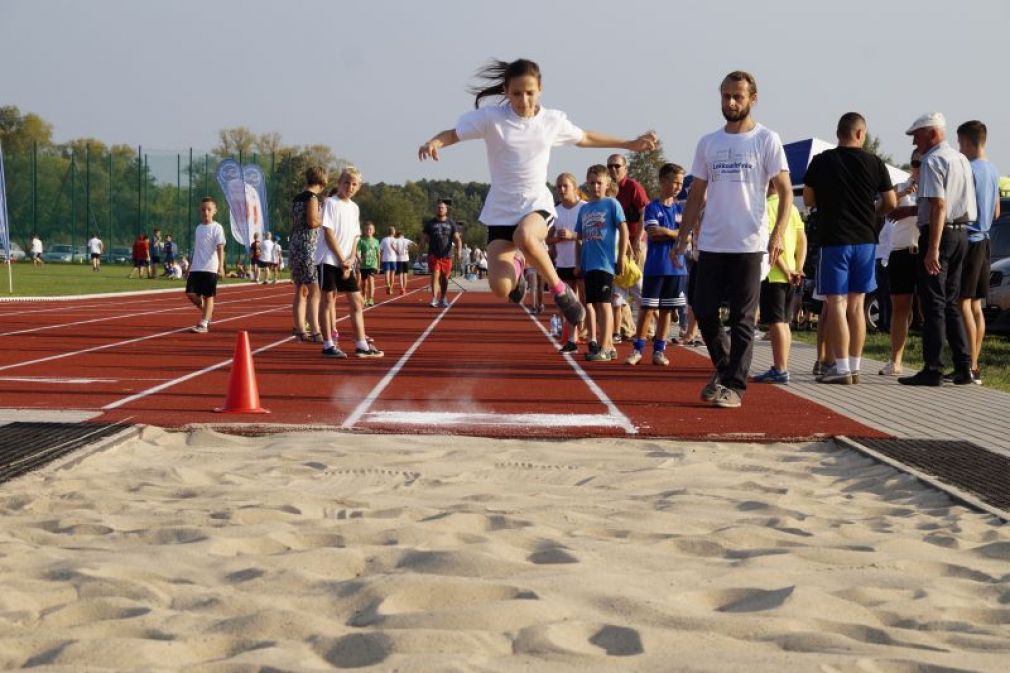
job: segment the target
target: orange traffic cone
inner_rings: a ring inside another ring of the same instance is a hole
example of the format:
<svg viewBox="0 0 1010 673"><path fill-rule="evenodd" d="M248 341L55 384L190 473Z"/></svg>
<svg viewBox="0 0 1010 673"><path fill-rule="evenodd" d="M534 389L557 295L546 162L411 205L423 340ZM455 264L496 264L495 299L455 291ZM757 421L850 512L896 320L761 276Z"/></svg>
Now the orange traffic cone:
<svg viewBox="0 0 1010 673"><path fill-rule="evenodd" d="M236 345L229 379L227 395L224 408L215 408L214 412L225 413L269 413L269 411L260 407L259 394L251 355L248 332L244 331L238 331Z"/></svg>

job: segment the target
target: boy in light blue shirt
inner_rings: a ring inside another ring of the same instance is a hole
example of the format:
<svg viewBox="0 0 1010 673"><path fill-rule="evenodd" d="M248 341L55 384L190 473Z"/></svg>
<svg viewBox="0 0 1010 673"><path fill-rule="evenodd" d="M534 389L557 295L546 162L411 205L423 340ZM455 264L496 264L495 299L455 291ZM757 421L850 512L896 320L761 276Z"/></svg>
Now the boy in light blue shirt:
<svg viewBox="0 0 1010 673"><path fill-rule="evenodd" d="M622 272L622 262L628 251L628 230L623 209L617 200L606 195L611 183L607 167L595 164L588 169L586 187L588 191L588 201L580 210L575 230L576 236L576 275L584 278L586 293L586 302L594 307L598 324L590 324L590 343L586 361L609 361L615 359L617 354L613 346L614 317L612 303L614 277ZM597 335L602 331L602 344L597 341Z"/></svg>

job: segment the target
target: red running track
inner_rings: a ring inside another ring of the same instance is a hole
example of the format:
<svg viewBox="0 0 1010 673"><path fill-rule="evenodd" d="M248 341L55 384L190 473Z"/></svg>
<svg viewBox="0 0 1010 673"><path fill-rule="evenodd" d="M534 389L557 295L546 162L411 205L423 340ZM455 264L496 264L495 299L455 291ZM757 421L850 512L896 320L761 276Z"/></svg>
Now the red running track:
<svg viewBox="0 0 1010 673"><path fill-rule="evenodd" d="M386 353L383 359L323 360L317 344L298 343L290 337L291 286L230 285L221 287L211 333L200 335L187 332L198 316L181 293L0 305L0 408L93 410L100 422L125 421L170 427L194 424L317 425L364 431L526 437L643 436L765 441L845 435L882 436L879 432L776 386L751 386L741 410L714 409L697 398L712 369L706 357L685 348L669 348L670 367L626 366L622 362L592 363L559 355L545 328L547 316L535 320L519 307L498 301L489 293L456 294L449 309L431 309L425 279L415 279L406 295L377 295L378 305L366 311L366 330ZM262 405L273 412L268 416L213 414L223 402L237 330L249 331ZM342 347L352 348L347 317L341 319ZM622 361L630 345L621 346Z"/></svg>

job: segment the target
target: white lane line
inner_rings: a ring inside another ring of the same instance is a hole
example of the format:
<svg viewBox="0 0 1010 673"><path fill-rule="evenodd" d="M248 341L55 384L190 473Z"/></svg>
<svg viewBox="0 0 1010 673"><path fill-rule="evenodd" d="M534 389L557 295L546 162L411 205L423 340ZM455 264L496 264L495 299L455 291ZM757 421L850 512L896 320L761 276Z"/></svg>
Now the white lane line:
<svg viewBox="0 0 1010 673"><path fill-rule="evenodd" d="M609 413L613 417L627 434L638 434L637 428L630 420L612 401L593 379L587 374L570 353L562 353L563 356L578 375L589 388L606 407ZM527 315L555 348L560 348L561 344L552 336L533 314Z"/></svg>
<svg viewBox="0 0 1010 673"><path fill-rule="evenodd" d="M34 377L30 376L20 377L12 377L0 376L0 382L44 383L78 385L82 385L96 383L117 383L122 379L114 378L83 378L61 377ZM164 381L164 378L131 378L130 381Z"/></svg>
<svg viewBox="0 0 1010 673"><path fill-rule="evenodd" d="M190 305L184 305L170 308L109 316L63 323L53 324L13 331L0 333L0 337L10 336L33 333L68 327L122 319L130 319L141 316L183 311L188 311L194 308ZM266 299L262 296L256 296L219 302L216 306L225 307L235 304Z"/></svg>
<svg viewBox="0 0 1010 673"><path fill-rule="evenodd" d="M106 405L102 409L106 411L118 408L129 403L157 393L184 382L228 365L232 363L232 359L228 359L194 372L179 377ZM294 336L289 336L251 351L253 355L272 349L294 339ZM382 305L394 302L418 292L421 288L409 292L405 295L399 295L363 310L367 311L372 310ZM350 318L348 314L334 321L339 323ZM268 313L276 309L259 313ZM290 306L286 306L285 309L290 310Z"/></svg>
<svg viewBox="0 0 1010 673"><path fill-rule="evenodd" d="M441 412L379 411L362 414L361 422L366 423L441 427L447 425L518 427L611 427L625 429L620 418L607 414L516 414Z"/></svg>
<svg viewBox="0 0 1010 673"><path fill-rule="evenodd" d="M426 329L401 357L394 366L376 385L364 400L358 405L341 425L341 429L351 429L366 412L412 356L437 325L464 293L457 294L449 305L438 314Z"/></svg>

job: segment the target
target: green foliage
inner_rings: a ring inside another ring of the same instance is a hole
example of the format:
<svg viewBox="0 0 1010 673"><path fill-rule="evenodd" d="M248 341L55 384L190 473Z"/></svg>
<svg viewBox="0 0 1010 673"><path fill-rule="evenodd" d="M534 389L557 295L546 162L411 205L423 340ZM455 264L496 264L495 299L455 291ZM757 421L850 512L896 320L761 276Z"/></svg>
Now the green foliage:
<svg viewBox="0 0 1010 673"><path fill-rule="evenodd" d="M864 150L879 157L885 163L893 166L897 166L895 159L891 155L884 153L880 150L881 144L881 140L879 136L875 136L867 132L866 140L864 146Z"/></svg>
<svg viewBox="0 0 1010 673"><path fill-rule="evenodd" d="M658 174L660 167L668 161L664 158L662 143L658 139L654 150L645 152L631 152L627 158L629 176L641 183L650 197L656 197L659 193L659 185Z"/></svg>

